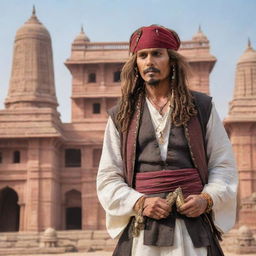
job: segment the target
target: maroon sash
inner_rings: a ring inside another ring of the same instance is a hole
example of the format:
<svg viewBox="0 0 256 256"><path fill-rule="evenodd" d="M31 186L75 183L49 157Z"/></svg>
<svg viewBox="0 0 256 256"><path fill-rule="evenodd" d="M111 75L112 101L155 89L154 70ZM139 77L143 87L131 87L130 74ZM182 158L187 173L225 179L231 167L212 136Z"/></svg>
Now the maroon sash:
<svg viewBox="0 0 256 256"><path fill-rule="evenodd" d="M142 172L136 174L135 188L138 192L146 194L154 194L158 193L171 192L175 190L176 188L181 187L183 192L184 196L187 196L191 194L200 194L203 188L203 187L198 171L194 167L189 169L169 170L165 170L149 172Z"/></svg>

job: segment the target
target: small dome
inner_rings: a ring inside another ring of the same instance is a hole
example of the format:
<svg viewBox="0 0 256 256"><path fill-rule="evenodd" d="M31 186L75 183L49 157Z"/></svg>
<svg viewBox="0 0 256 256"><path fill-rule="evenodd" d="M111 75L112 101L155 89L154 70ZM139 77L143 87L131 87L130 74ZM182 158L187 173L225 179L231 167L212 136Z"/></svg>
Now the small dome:
<svg viewBox="0 0 256 256"><path fill-rule="evenodd" d="M35 7L33 7L32 16L28 19L30 20L26 21L24 25L20 28L18 30L16 34L15 40L26 38L36 37L37 38L45 38L50 40L50 35L48 31L44 26L38 19L36 15Z"/></svg>
<svg viewBox="0 0 256 256"><path fill-rule="evenodd" d="M253 236L252 231L248 228L250 227L248 227L244 225L240 227L238 231L239 235L241 236L252 237Z"/></svg>
<svg viewBox="0 0 256 256"><path fill-rule="evenodd" d="M47 228L44 232L44 237L48 237L55 238L57 235L57 233L55 229L51 228Z"/></svg>
<svg viewBox="0 0 256 256"><path fill-rule="evenodd" d="M192 39L193 41L204 42L208 42L208 39L202 31L201 28L201 26L199 26L198 32L194 35Z"/></svg>
<svg viewBox="0 0 256 256"><path fill-rule="evenodd" d="M81 28L81 33L80 31L79 36L78 34L74 40L74 43L79 43L90 42L90 40L84 32L83 25Z"/></svg>
<svg viewBox="0 0 256 256"><path fill-rule="evenodd" d="M239 58L238 63L252 62L256 62L256 51L252 48L250 40L248 40L248 44L247 48L242 56Z"/></svg>

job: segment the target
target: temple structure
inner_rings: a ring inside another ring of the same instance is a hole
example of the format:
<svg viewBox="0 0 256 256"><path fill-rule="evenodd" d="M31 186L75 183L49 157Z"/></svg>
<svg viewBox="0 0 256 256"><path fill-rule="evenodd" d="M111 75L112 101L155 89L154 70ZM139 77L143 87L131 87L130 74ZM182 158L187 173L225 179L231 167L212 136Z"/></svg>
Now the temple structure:
<svg viewBox="0 0 256 256"><path fill-rule="evenodd" d="M247 225L256 232L256 150L256 52L251 45L250 40L249 39L247 48L243 54L239 59L237 64L235 84L233 99L230 103L229 112L227 117L224 122L230 137L234 152L236 156L237 165L239 172L239 181L240 181L238 194L239 204L238 216L237 220L239 225Z"/></svg>
<svg viewBox="0 0 256 256"><path fill-rule="evenodd" d="M128 42L91 42L82 27L80 34L73 40L70 57L64 62L72 77L72 118L70 123L63 123L57 110L58 103L56 98L55 89L51 39L49 32L38 19L34 9L32 15L26 23L17 31L14 43L13 62L8 94L5 101L5 108L0 111L0 232L20 231L39 232L50 230L55 234L52 228L56 230L105 230L105 214L97 199L95 184L97 170L101 152L104 130L108 116L106 111L116 103L121 94L120 85L120 75L122 67L129 56L128 49ZM225 125L233 145L237 160L240 180L238 219L237 227L245 224L254 230L247 232L256 232L256 121L256 52L248 42L248 47L237 63L236 85L228 116L225 120ZM186 57L192 69L192 73L189 79L191 89L210 94L209 77L216 61L215 57L211 54L209 41L200 28L190 41L183 41L179 52ZM245 234L249 228L243 228L239 234Z"/></svg>

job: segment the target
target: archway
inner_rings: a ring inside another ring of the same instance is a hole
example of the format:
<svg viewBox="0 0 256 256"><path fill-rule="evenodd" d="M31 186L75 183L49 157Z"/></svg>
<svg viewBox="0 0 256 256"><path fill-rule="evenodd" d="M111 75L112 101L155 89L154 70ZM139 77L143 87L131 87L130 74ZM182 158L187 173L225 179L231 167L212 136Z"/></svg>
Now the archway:
<svg viewBox="0 0 256 256"><path fill-rule="evenodd" d="M75 190L71 190L66 193L66 207L65 211L66 215L66 220L65 222L66 226L66 230L77 229L82 229L82 218L81 199L81 194L79 191Z"/></svg>
<svg viewBox="0 0 256 256"><path fill-rule="evenodd" d="M16 192L12 189L8 187L5 188L0 190L0 232L6 232L19 231L19 221L20 207L17 202L18 202L18 196Z"/></svg>

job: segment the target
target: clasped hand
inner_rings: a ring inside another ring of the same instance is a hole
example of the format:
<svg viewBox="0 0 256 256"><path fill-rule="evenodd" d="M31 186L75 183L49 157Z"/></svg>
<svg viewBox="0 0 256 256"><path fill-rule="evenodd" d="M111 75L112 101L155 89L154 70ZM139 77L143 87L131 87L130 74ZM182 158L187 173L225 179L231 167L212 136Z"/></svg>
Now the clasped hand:
<svg viewBox="0 0 256 256"><path fill-rule="evenodd" d="M145 199L144 206L143 215L152 218L159 220L160 219L168 217L171 211L171 207L169 205L166 201L166 200L159 197L149 197ZM184 200L185 202L178 210L178 212L189 217L197 217L204 213L206 209L207 205L207 201L199 195L190 195Z"/></svg>

